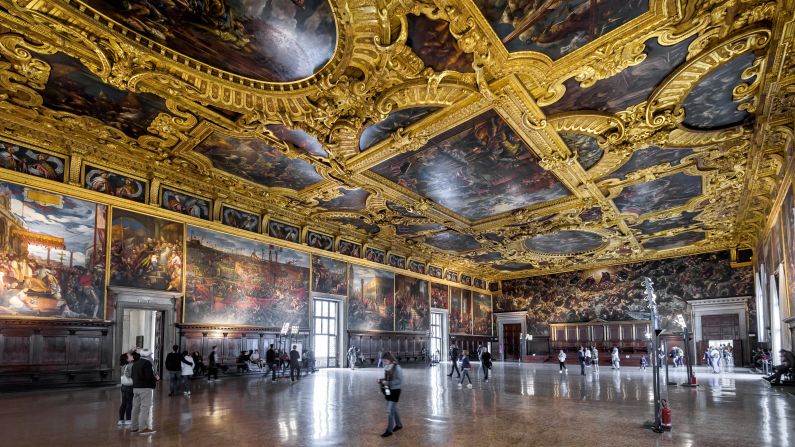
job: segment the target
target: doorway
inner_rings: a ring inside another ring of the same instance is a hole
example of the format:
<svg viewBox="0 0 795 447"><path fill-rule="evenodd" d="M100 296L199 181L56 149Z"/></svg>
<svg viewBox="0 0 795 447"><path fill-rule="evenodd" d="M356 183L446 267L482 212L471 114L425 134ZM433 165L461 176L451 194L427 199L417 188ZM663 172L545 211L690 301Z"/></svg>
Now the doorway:
<svg viewBox="0 0 795 447"><path fill-rule="evenodd" d="M431 359L438 362L446 359L446 351L445 342L447 339L447 335L448 329L446 323L448 320L445 312L431 311L431 329L430 338L431 343L429 355L431 355Z"/></svg>
<svg viewBox="0 0 795 447"><path fill-rule="evenodd" d="M154 362L153 366L155 373L160 374L161 370L163 355L164 315L163 311L145 309L129 308L124 308L123 313L122 336L122 347L125 352L133 348L138 348L139 353L146 348L153 353Z"/></svg>
<svg viewBox="0 0 795 447"><path fill-rule="evenodd" d="M520 360L521 350L520 344L522 328L520 323L507 323L503 325L503 337L505 360Z"/></svg>
<svg viewBox="0 0 795 447"><path fill-rule="evenodd" d="M320 368L335 367L339 366L338 357L339 313L339 302L335 300L319 299L314 299L314 317L313 322L314 334L313 341L316 363L316 367Z"/></svg>

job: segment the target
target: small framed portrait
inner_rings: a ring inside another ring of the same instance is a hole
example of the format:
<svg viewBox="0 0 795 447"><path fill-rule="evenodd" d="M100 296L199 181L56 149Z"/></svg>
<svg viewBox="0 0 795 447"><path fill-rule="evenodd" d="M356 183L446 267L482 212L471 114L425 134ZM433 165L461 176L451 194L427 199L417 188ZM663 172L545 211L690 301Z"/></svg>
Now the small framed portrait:
<svg viewBox="0 0 795 447"><path fill-rule="evenodd" d="M296 243L300 243L300 227L275 220L269 220L267 225L268 235L275 238Z"/></svg>
<svg viewBox="0 0 795 447"><path fill-rule="evenodd" d="M240 210L223 205L221 209L221 222L225 225L257 233L259 232L261 217L257 214Z"/></svg>
<svg viewBox="0 0 795 447"><path fill-rule="evenodd" d="M175 190L165 187L161 187L160 192L160 204L162 208L175 212L186 215L206 220L210 220L210 213L212 208L210 200L197 197Z"/></svg>
<svg viewBox="0 0 795 447"><path fill-rule="evenodd" d="M405 269L406 267L406 258L397 254L389 253L387 257L387 265L398 268Z"/></svg>
<svg viewBox="0 0 795 447"><path fill-rule="evenodd" d="M364 257L369 261L378 263L385 264L386 258L386 253L382 250L373 247L367 246L365 248Z"/></svg>
<svg viewBox="0 0 795 447"><path fill-rule="evenodd" d="M418 261L413 259L409 259L408 264L408 269L413 272L415 273L424 274L426 273L426 264L423 262Z"/></svg>
<svg viewBox="0 0 795 447"><path fill-rule="evenodd" d="M449 270L445 272L445 276L444 279L454 282L458 282L458 274L457 272L449 271Z"/></svg>
<svg viewBox="0 0 795 447"><path fill-rule="evenodd" d="M428 275L431 276L438 278L443 278L443 269L440 267L428 264Z"/></svg>
<svg viewBox="0 0 795 447"><path fill-rule="evenodd" d="M343 239L340 239L338 243L338 247L337 251L341 254L357 258L361 258L362 254L362 246L361 244Z"/></svg>
<svg viewBox="0 0 795 447"><path fill-rule="evenodd" d="M475 287L486 290L486 282L484 279L480 278L474 278L473 283L474 287Z"/></svg>
<svg viewBox="0 0 795 447"><path fill-rule="evenodd" d="M472 277L468 275L463 274L460 276L460 280L462 284L471 286L472 284Z"/></svg>
<svg viewBox="0 0 795 447"><path fill-rule="evenodd" d="M0 140L0 167L14 171L54 181L63 182L65 178L66 159L62 157L54 155L35 149L30 148L3 140Z"/></svg>
<svg viewBox="0 0 795 447"><path fill-rule="evenodd" d="M317 231L308 230L306 234L306 243L311 247L329 251L333 251L334 247L334 237L323 233L315 232Z"/></svg>
<svg viewBox="0 0 795 447"><path fill-rule="evenodd" d="M142 203L146 203L147 191L147 181L129 176L120 174L101 168L88 165L84 165L84 187L90 190Z"/></svg>

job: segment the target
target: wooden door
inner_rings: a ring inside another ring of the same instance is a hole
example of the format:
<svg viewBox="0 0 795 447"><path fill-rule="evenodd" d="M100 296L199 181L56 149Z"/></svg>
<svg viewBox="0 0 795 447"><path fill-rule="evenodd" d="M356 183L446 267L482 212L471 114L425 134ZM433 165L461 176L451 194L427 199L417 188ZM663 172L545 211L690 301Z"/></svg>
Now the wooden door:
<svg viewBox="0 0 795 447"><path fill-rule="evenodd" d="M505 360L513 360L518 361L520 357L520 348L521 326L520 322L513 324L503 324L503 337L505 353Z"/></svg>

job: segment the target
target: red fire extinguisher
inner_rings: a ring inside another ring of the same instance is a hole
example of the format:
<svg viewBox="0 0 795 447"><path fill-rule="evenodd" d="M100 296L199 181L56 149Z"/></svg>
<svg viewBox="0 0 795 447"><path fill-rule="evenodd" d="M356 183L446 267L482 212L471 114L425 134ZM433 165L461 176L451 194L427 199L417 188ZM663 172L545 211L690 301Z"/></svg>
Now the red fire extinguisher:
<svg viewBox="0 0 795 447"><path fill-rule="evenodd" d="M666 399L662 399L661 402L662 407L661 410L661 424L664 430L671 430L672 426L672 413L670 408Z"/></svg>
<svg viewBox="0 0 795 447"><path fill-rule="evenodd" d="M697 380L696 377L694 373L692 373L690 379L690 384L694 386L698 385L697 384Z"/></svg>

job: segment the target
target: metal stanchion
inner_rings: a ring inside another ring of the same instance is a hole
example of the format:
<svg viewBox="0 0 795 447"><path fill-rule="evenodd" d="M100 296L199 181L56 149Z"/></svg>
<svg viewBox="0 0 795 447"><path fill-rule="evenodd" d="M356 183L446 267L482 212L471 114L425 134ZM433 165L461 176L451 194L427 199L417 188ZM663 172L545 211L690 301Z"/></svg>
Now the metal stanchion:
<svg viewBox="0 0 795 447"><path fill-rule="evenodd" d="M653 361L653 371L654 411L654 421L646 424L652 431L659 433L663 432L663 428L661 420L661 409L662 411L660 396L660 372L659 357L655 355ZM653 329L652 342L652 348L653 352L657 353L658 339L660 332L657 316L656 296L653 289L653 283L649 277L644 277L643 284L650 308L650 317Z"/></svg>

